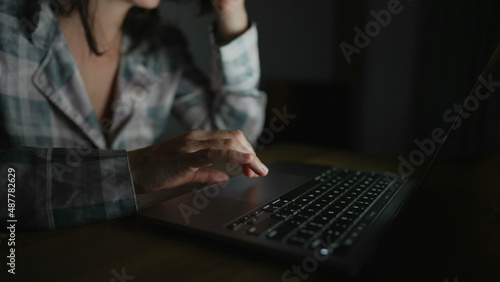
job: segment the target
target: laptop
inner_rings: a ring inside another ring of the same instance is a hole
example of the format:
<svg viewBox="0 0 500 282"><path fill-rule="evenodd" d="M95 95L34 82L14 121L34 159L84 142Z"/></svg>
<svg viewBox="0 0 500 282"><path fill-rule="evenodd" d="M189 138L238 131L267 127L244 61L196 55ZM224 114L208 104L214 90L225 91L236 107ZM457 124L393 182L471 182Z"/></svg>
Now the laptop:
<svg viewBox="0 0 500 282"><path fill-rule="evenodd" d="M376 247L383 234L423 179L452 129L451 127L445 134L443 140L433 154L425 157L428 161L419 177L403 168L404 164L400 162L400 169L395 172L379 172L287 162L279 162L269 165L270 171L269 176L258 178L248 178L243 175L234 176L228 181L196 189L156 204L139 212L140 218L149 223L159 224L174 229L268 253L293 258L295 262L300 261L304 271L311 272L320 266L325 265L352 277L358 276L364 264ZM499 59L500 48L497 48L487 67L481 76L486 78L491 71L493 63ZM296 276L291 270L283 272L283 281L297 281ZM479 83L473 88L472 96Z"/></svg>

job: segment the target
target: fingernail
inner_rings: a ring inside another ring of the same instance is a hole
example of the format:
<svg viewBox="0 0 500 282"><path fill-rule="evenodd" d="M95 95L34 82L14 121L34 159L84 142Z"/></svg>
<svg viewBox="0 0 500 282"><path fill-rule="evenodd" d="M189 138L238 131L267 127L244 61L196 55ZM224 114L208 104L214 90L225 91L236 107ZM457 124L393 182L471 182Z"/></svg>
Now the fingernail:
<svg viewBox="0 0 500 282"><path fill-rule="evenodd" d="M267 166L265 166L262 162L261 164L261 169L265 172L267 173L269 170Z"/></svg>

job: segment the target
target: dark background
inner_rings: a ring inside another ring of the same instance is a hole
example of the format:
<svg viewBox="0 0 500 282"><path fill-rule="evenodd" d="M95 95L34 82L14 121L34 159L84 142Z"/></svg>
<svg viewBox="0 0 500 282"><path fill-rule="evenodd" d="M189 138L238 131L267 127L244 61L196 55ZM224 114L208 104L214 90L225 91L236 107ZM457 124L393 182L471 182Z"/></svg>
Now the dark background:
<svg viewBox="0 0 500 282"><path fill-rule="evenodd" d="M374 19L370 11L386 10L389 0L340 1L324 0L247 0L247 6L251 17L259 26L262 75L261 88L269 94L268 120L273 116L272 109L281 110L285 105L289 112L298 116L283 131L275 134L273 141L305 142L325 146L351 149L370 153L391 155L406 154L417 147L413 140L429 138L434 128L448 129L451 124L443 122L443 113L455 104L462 104L500 40L500 1L482 0L435 1L401 1L402 13L392 15L390 23L380 31L360 53L351 55L352 62L348 63L339 46L342 41L354 46L355 26L365 31L365 25ZM500 138L500 103L497 93L480 105L457 131L453 132L440 156L444 158L467 160L479 158L499 150ZM198 17L198 1L187 1L180 3L163 3L161 7L165 18L179 25L187 35L193 55L201 69L208 73L210 69L207 30L214 16Z"/></svg>

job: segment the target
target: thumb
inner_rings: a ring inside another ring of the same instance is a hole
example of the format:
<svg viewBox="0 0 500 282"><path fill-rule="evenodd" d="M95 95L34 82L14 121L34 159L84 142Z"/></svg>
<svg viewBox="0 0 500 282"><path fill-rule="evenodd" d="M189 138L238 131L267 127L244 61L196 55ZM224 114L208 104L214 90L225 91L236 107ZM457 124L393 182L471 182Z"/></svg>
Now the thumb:
<svg viewBox="0 0 500 282"><path fill-rule="evenodd" d="M207 184L211 184L225 181L229 179L229 176L222 172L209 168L201 168L196 171L193 175L191 182L194 182Z"/></svg>

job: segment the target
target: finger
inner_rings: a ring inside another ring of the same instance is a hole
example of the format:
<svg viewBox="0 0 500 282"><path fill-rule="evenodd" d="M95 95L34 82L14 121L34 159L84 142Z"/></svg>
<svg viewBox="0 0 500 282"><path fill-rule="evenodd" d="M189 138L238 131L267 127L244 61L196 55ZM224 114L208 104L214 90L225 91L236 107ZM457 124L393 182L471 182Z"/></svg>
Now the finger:
<svg viewBox="0 0 500 282"><path fill-rule="evenodd" d="M246 176L252 178L260 176L256 174L252 169L247 166L249 165L243 165L241 166L242 170L242 171Z"/></svg>
<svg viewBox="0 0 500 282"><path fill-rule="evenodd" d="M208 145L212 145L216 148L239 150L245 148L247 152L252 152L254 160L249 165L250 169L254 171L257 175L264 176L268 174L268 169L260 160L255 154L253 148L244 135L241 130L223 130L213 131L193 130L188 133L188 138L197 138L202 141L198 146L197 149L200 149L204 146ZM223 141L219 141L222 139Z"/></svg>
<svg viewBox="0 0 500 282"><path fill-rule="evenodd" d="M216 131L213 131L207 132L208 136L214 137L211 139L226 139L235 140L234 144L235 148L239 148L243 147L244 148L249 152L254 153L252 154L256 155L254 150L252 146L241 130L220 130ZM259 159L255 160L261 163Z"/></svg>
<svg viewBox="0 0 500 282"><path fill-rule="evenodd" d="M242 165L241 168L243 173L248 177L254 177L255 175L253 171L246 165Z"/></svg>
<svg viewBox="0 0 500 282"><path fill-rule="evenodd" d="M222 172L209 168L202 168L198 170L193 174L193 176L191 182L194 182L207 184L211 184L225 181L229 179L228 175Z"/></svg>
<svg viewBox="0 0 500 282"><path fill-rule="evenodd" d="M265 176L268 174L269 170L266 165L265 165L256 157L255 156L255 160L245 165L246 166L254 172L258 176Z"/></svg>
<svg viewBox="0 0 500 282"><path fill-rule="evenodd" d="M214 139L233 139L239 142L243 147L247 148L249 152L254 152L253 148L246 138L241 130L225 130L207 131L197 129L189 131L185 136L189 139L205 140Z"/></svg>
<svg viewBox="0 0 500 282"><path fill-rule="evenodd" d="M234 139L238 140L240 145L244 146L248 151L252 152L254 156L254 160L250 163L249 162L248 167L255 173L255 177L259 176L263 176L267 175L268 171L268 169L256 155L254 150L253 148L244 135L240 130L231 130L229 131L221 131L220 134L224 136L230 136L234 141Z"/></svg>
<svg viewBox="0 0 500 282"><path fill-rule="evenodd" d="M253 152L248 152L248 150L239 143L233 139L211 139L207 140L201 140L197 142L194 142L190 150L192 152L212 147L225 150L233 150L238 151L244 153L252 153L254 156L254 164L250 164L250 169L256 171L250 177L262 176L267 174L268 169Z"/></svg>
<svg viewBox="0 0 500 282"><path fill-rule="evenodd" d="M228 163L247 164L251 162L254 157L251 153L244 153L233 150L228 150L215 148L211 147L206 149L200 150L196 152L190 153L186 159L186 166L195 168L200 168L210 166L217 163Z"/></svg>
<svg viewBox="0 0 500 282"><path fill-rule="evenodd" d="M238 141L233 139L208 139L206 140L199 140L191 142L188 146L187 151L189 152L193 152L212 147L214 148L238 151L244 153L249 153L254 154L254 152L247 149L247 147L242 144Z"/></svg>
<svg viewBox="0 0 500 282"><path fill-rule="evenodd" d="M235 161L240 164L243 164L230 155L236 155L236 153L245 154L250 154L252 159L248 162L243 162L246 168L243 172L249 177L265 176L269 171L266 165L264 165L256 155L246 152L242 152L238 150L230 149L225 148L222 144L218 142L219 147L212 147L200 150L202 151L207 150L213 150L219 154L223 154L225 153L229 155L227 159L220 158L221 156L214 156L218 159L213 159L214 163L225 162L230 162ZM232 146L234 149L235 145ZM213 143L215 145L218 143ZM214 164L211 163L207 165ZM251 170L252 172L248 171Z"/></svg>

